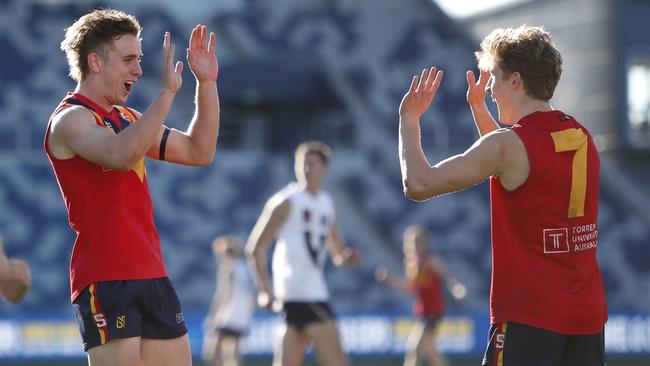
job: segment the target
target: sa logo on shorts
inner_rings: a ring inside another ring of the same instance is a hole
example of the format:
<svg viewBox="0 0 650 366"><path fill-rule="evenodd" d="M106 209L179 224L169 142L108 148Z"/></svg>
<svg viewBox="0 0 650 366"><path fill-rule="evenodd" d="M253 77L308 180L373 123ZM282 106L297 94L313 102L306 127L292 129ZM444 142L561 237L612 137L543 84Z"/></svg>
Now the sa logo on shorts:
<svg viewBox="0 0 650 366"><path fill-rule="evenodd" d="M93 319L95 324L97 328L102 328L107 326L107 323L106 318L104 313L98 313L93 315Z"/></svg>

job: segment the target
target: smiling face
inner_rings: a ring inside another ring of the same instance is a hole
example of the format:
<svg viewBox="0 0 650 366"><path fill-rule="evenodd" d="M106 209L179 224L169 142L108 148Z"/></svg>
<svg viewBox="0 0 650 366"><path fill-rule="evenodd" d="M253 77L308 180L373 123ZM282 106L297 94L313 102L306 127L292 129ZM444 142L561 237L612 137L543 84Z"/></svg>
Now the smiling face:
<svg viewBox="0 0 650 366"><path fill-rule="evenodd" d="M104 46L102 51L95 53L97 59L97 75L101 80L103 87L105 88L104 97L109 105L124 105L134 85L137 81L138 77L142 75L142 70L140 63L142 56L141 41L137 36L130 34L126 34L114 40L108 45Z"/></svg>

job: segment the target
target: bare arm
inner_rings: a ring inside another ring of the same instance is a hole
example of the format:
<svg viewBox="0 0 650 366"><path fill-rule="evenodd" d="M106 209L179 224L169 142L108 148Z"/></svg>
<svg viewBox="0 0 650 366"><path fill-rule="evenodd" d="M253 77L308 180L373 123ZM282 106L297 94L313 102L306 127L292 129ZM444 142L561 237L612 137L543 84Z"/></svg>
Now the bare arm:
<svg viewBox="0 0 650 366"><path fill-rule="evenodd" d="M246 251L250 267L254 281L258 290L258 296L268 297L262 306L267 308L272 306L273 300L273 294L269 278L269 272L267 266L267 257L266 253L269 247L277 235L278 232L288 217L290 206L289 200L285 200L279 203L272 197L267 203L262 213L254 227L248 239L246 246Z"/></svg>
<svg viewBox="0 0 650 366"><path fill-rule="evenodd" d="M400 278L391 274L385 267L381 266L375 270L375 277L377 281L389 287L405 292L413 294L414 292L413 288L406 279Z"/></svg>
<svg viewBox="0 0 650 366"><path fill-rule="evenodd" d="M358 252L346 246L342 238L338 222L335 217L331 232L327 240L327 244L329 248L333 263L337 266L348 265L358 265L360 260L359 257Z"/></svg>
<svg viewBox="0 0 650 366"><path fill-rule="evenodd" d="M450 272L449 272L444 263L440 258L436 256L432 256L429 261L429 265L438 275L441 278L445 281L447 287L450 291L453 297L459 300L465 298L467 291L465 286Z"/></svg>
<svg viewBox="0 0 650 366"><path fill-rule="evenodd" d="M481 69L478 82L476 81L474 73L469 70L466 73L468 85L468 89L466 97L472 113L474 121L480 136L482 136L500 128L500 127L489 111L486 105L485 99L489 88L488 83L490 80L490 72Z"/></svg>
<svg viewBox="0 0 650 366"><path fill-rule="evenodd" d="M192 31L187 52L187 58L190 68L196 79L195 110L193 117L186 131L171 130L167 139L164 149L164 160L175 163L187 165L198 165L203 166L211 164L214 158L218 136L220 117L220 108L216 82L218 74L218 64L215 51L215 43L216 37L214 33L208 33L207 27L203 25L197 25ZM164 129L159 127L157 137L147 153L148 158L161 159L160 150Z"/></svg>
<svg viewBox="0 0 650 366"><path fill-rule="evenodd" d="M507 130L499 130L482 137L464 153L451 157L431 166L427 160L421 145L420 132L420 118L422 114L428 107L440 84L442 77L442 71L436 72L435 67L430 70L424 70L420 79L414 77L410 88L402 101L400 108L399 141L400 164L405 195L412 200L425 200L438 195L464 189L472 186L493 175L499 175L504 164L504 143L503 132Z"/></svg>
<svg viewBox="0 0 650 366"><path fill-rule="evenodd" d="M9 281L10 276L10 265L8 260L4 252L3 243L2 239L0 237L0 285L4 285L4 283Z"/></svg>

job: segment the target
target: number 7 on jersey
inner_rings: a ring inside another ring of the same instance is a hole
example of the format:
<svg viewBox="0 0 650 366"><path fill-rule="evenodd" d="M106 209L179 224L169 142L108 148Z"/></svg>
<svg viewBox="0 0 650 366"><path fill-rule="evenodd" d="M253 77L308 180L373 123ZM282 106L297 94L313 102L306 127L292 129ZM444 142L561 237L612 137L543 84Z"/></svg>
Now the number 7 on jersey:
<svg viewBox="0 0 650 366"><path fill-rule="evenodd" d="M586 194L587 174L587 153L588 141L587 136L582 129L575 128L568 129L551 133L554 143L556 152L576 151L572 163L572 178L570 198L568 210L568 218L580 217L584 216L584 210Z"/></svg>

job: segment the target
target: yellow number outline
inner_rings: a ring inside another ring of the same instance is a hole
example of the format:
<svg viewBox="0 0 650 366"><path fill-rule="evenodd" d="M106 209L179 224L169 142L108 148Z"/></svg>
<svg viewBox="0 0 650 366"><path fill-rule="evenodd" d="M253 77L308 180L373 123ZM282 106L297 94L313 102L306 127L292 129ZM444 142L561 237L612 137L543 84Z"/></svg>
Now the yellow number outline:
<svg viewBox="0 0 650 366"><path fill-rule="evenodd" d="M551 133L555 147L555 152L576 151L572 161L572 177L570 198L568 210L568 218L580 217L584 216L584 209L586 196L587 174L587 155L588 141L587 136L582 129L576 128L573 128Z"/></svg>

